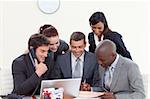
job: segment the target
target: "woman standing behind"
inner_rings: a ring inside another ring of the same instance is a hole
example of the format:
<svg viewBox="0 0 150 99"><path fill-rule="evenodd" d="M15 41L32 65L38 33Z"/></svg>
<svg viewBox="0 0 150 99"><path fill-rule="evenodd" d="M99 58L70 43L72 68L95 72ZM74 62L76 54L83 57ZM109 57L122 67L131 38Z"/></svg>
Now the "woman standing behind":
<svg viewBox="0 0 150 99"><path fill-rule="evenodd" d="M40 34L44 34L48 39L50 41L50 45L49 52L48 54L53 56L54 54L54 60L56 61L57 56L65 53L69 50L69 45L64 41L59 39L59 35L56 28L53 26L49 24L44 24L46 25L41 26L39 30Z"/></svg>
<svg viewBox="0 0 150 99"><path fill-rule="evenodd" d="M130 54L128 50L126 48L122 39L122 36L118 33L110 30L108 26L107 21L103 12L97 12L93 13L91 17L89 19L89 23L91 27L93 32L89 33L88 35L89 47L89 51L94 53L95 51L96 46L101 40L108 39L112 41L116 44L117 50L118 53L125 57L132 59Z"/></svg>

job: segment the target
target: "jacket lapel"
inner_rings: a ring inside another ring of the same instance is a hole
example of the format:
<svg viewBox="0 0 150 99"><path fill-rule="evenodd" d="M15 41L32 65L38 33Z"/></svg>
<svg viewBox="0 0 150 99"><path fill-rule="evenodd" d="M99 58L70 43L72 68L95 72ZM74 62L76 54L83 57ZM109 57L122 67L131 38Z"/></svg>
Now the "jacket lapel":
<svg viewBox="0 0 150 99"><path fill-rule="evenodd" d="M66 70L64 71L64 74L67 74L63 76L68 77L69 76L69 77L72 77L72 64L71 64L71 53L70 52L66 55L65 62L64 62L65 64L63 66L65 66L65 67L63 67L63 69L62 70ZM64 69L65 68L65 69Z"/></svg>
<svg viewBox="0 0 150 99"><path fill-rule="evenodd" d="M28 71L31 75L35 72L35 68L31 61L30 56L29 58L29 54L25 54L25 61L27 65L26 65L28 69Z"/></svg>
<svg viewBox="0 0 150 99"><path fill-rule="evenodd" d="M90 58L87 53L87 51L85 51L84 59L83 68L83 78L87 78L87 74L89 73L90 67Z"/></svg>
<svg viewBox="0 0 150 99"><path fill-rule="evenodd" d="M120 74L121 70L120 71L122 64L121 57L119 55L119 59L116 65L116 67L114 71L113 76L112 82L110 86L110 91L114 89L112 88L115 88L116 84L117 84L118 78Z"/></svg>

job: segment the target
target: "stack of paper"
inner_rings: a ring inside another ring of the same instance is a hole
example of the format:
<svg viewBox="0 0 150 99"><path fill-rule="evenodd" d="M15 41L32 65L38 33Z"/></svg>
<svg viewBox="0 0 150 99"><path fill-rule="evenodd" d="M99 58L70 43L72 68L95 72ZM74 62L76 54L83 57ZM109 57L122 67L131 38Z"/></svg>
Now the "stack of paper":
<svg viewBox="0 0 150 99"><path fill-rule="evenodd" d="M80 91L79 96L76 98L73 99L100 99L98 98L105 93L102 92L98 92L84 91Z"/></svg>

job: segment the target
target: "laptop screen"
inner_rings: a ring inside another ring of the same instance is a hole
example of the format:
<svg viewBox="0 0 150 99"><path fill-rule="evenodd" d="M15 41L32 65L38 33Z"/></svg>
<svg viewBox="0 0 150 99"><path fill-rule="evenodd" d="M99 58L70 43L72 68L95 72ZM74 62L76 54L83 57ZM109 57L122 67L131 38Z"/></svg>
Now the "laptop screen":
<svg viewBox="0 0 150 99"><path fill-rule="evenodd" d="M43 89L46 88L63 88L64 90L64 94L71 96L76 97L78 96L81 82L81 78L73 78L71 79L64 79L50 80L42 80L41 84L40 97L42 96Z"/></svg>

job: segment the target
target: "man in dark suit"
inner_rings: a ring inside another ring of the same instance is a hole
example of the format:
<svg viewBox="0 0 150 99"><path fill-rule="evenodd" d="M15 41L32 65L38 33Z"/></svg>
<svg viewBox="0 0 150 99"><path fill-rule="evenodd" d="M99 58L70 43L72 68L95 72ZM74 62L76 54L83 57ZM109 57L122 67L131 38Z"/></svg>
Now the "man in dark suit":
<svg viewBox="0 0 150 99"><path fill-rule="evenodd" d="M39 94L39 87L41 80L46 79L50 79L54 77L51 77L51 72L53 69L54 63L53 65L53 60L46 54L48 54L49 46L49 42L47 38L44 35L40 34L35 34L31 36L28 42L28 45L29 53L24 54L15 59L12 64L12 72L13 76L14 88L12 93L14 93L20 95L24 95L28 96L34 94Z"/></svg>
<svg viewBox="0 0 150 99"><path fill-rule="evenodd" d="M100 75L101 75L100 79L101 79L100 83L100 87L96 89L95 87L95 91L100 91L104 92L104 95L101 96L102 99L144 99L145 95L143 83L141 74L137 64L135 63L131 60L120 55L116 53L116 44L109 40L104 40L100 42L96 49L96 55L98 62L100 66Z"/></svg>
<svg viewBox="0 0 150 99"><path fill-rule="evenodd" d="M63 55L59 56L56 62L56 63L57 76L60 78L82 78L82 81L85 82L81 84L81 90L89 90L90 88L90 86L95 86L97 85L99 81L98 64L97 64L95 55L92 53L85 51L86 43L85 39L85 35L81 32L75 32L71 35L70 40L70 44L71 50ZM80 59L79 66L80 69L76 70L77 64L78 64L77 59ZM76 74L79 74L77 77Z"/></svg>

